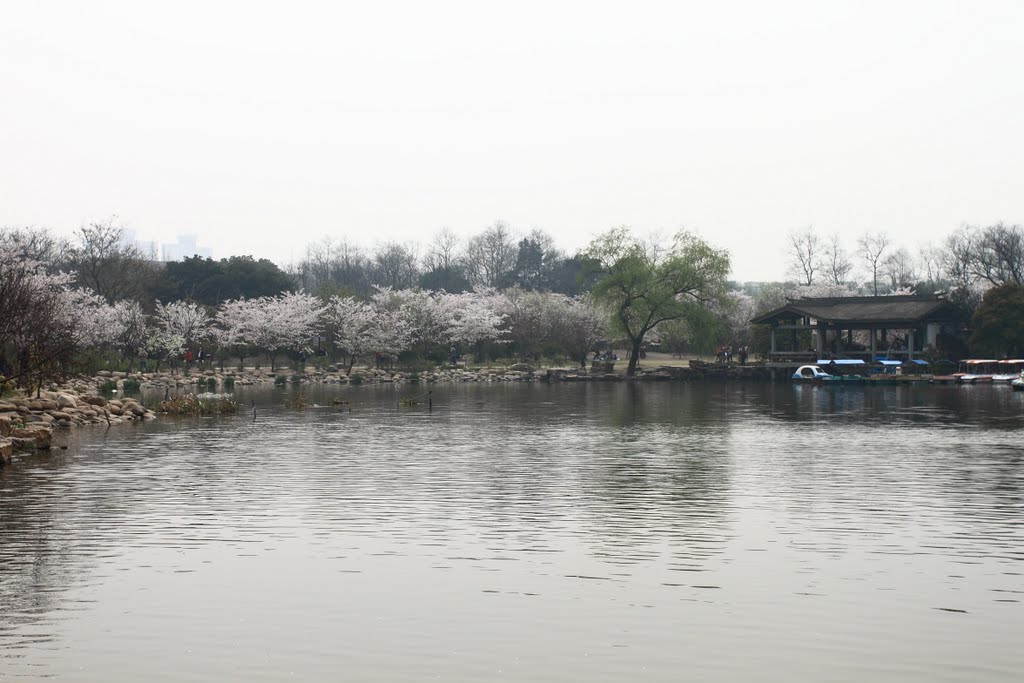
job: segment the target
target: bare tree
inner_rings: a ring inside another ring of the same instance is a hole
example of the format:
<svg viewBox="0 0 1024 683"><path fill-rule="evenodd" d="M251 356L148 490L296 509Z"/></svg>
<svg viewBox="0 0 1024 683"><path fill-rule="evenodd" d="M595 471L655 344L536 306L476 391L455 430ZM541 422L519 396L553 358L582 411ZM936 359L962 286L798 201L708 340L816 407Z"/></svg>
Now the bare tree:
<svg viewBox="0 0 1024 683"><path fill-rule="evenodd" d="M945 239L942 260L942 269L955 288L966 291L975 280L974 267L975 236L965 224Z"/></svg>
<svg viewBox="0 0 1024 683"><path fill-rule="evenodd" d="M812 285L820 266L820 239L811 226L802 229L790 231L788 236L789 244L789 255L790 259L789 270L795 277L800 285Z"/></svg>
<svg viewBox="0 0 1024 683"><path fill-rule="evenodd" d="M978 235L973 252L976 276L996 286L1010 283L1019 285L1024 284L1024 226L999 223L983 228Z"/></svg>
<svg viewBox="0 0 1024 683"><path fill-rule="evenodd" d="M901 247L885 257L881 265L883 273L889 283L890 290L904 289L910 287L916 282L917 276L914 259L907 249Z"/></svg>
<svg viewBox="0 0 1024 683"><path fill-rule="evenodd" d="M371 266L371 276L374 284L395 289L404 289L414 287L419 275L416 246L412 244L402 244L395 242L386 242L379 246L373 258Z"/></svg>
<svg viewBox="0 0 1024 683"><path fill-rule="evenodd" d="M308 245L305 256L295 269L294 277L302 289L324 295L337 294L366 296L370 293L369 276L370 262L360 246L344 238L339 240L329 237L325 237Z"/></svg>
<svg viewBox="0 0 1024 683"><path fill-rule="evenodd" d="M369 266L368 258L361 247L346 238L344 238L335 245L335 258L331 273L331 282L346 290L365 295L369 294L368 276Z"/></svg>
<svg viewBox="0 0 1024 683"><path fill-rule="evenodd" d="M503 286L515 265L517 248L513 231L507 223L498 221L468 241L466 253L466 272L473 285L495 287Z"/></svg>
<svg viewBox="0 0 1024 683"><path fill-rule="evenodd" d="M846 283L853 268L853 264L842 245L839 233L835 232L830 235L823 259L823 267L826 279L830 284L838 286Z"/></svg>
<svg viewBox="0 0 1024 683"><path fill-rule="evenodd" d="M934 288L942 287L945 280L945 275L943 267L943 250L930 243L928 243L919 247L919 255L918 260L923 272L922 274L928 284Z"/></svg>
<svg viewBox="0 0 1024 683"><path fill-rule="evenodd" d="M443 227L436 233L428 247L423 259L423 268L428 271L450 270L458 265L459 258L460 238L447 227Z"/></svg>
<svg viewBox="0 0 1024 683"><path fill-rule="evenodd" d="M1024 226L999 223L982 228L962 227L946 239L942 268L958 288L966 288L977 282L981 282L996 286L1004 284L1024 284Z"/></svg>
<svg viewBox="0 0 1024 683"><path fill-rule="evenodd" d="M144 296L148 279L153 273L153 269L141 251L136 246L126 243L123 226L116 223L117 217L113 216L103 222L94 222L80 228L74 242L67 246L64 256L67 266L76 273L76 281L79 285L90 289L110 302L125 299L141 300Z"/></svg>
<svg viewBox="0 0 1024 683"><path fill-rule="evenodd" d="M870 273L874 296L879 296L879 278L886 251L889 246L889 236L883 232L877 232L873 234L865 233L859 240L860 251Z"/></svg>
<svg viewBox="0 0 1024 683"><path fill-rule="evenodd" d="M56 263L61 253L66 247L45 228L27 227L0 227L0 245L6 247L7 253L16 257L22 261L30 261L41 265L51 271L57 268Z"/></svg>
<svg viewBox="0 0 1024 683"><path fill-rule="evenodd" d="M460 238L448 228L442 228L433 238L423 259L423 273L420 279L420 283L424 288L452 292L464 291L470 287L464 272L464 257L461 251Z"/></svg>
<svg viewBox="0 0 1024 683"><path fill-rule="evenodd" d="M337 244L333 238L326 236L320 240L307 245L305 258L300 264L299 273L302 280L301 284L303 288L311 291L330 281L337 258Z"/></svg>

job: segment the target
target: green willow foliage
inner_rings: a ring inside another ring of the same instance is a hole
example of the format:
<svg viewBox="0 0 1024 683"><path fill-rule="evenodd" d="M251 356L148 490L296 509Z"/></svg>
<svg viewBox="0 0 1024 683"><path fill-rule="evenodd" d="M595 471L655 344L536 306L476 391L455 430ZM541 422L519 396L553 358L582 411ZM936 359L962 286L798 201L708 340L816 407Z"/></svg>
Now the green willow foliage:
<svg viewBox="0 0 1024 683"><path fill-rule="evenodd" d="M730 271L730 260L727 252L716 249L695 235L684 231L676 234L669 246L655 241L643 241L634 236L628 228L620 227L605 232L590 244L586 255L596 262L597 280L593 289L593 297L607 308L612 326L630 342L631 352L626 375L632 376L635 372L640 352L647 334L658 325L669 321L686 320L697 324L708 315L709 307L722 302L727 292L727 278Z"/></svg>

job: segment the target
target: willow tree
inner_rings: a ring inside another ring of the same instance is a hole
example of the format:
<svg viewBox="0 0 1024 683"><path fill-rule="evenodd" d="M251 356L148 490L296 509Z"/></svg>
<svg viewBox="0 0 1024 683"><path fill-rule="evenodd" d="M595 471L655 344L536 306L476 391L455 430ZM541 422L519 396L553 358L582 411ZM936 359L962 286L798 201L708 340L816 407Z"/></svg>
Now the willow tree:
<svg viewBox="0 0 1024 683"><path fill-rule="evenodd" d="M607 308L612 327L630 342L631 352L626 374L633 377L646 335L659 324L677 320L695 321L706 318L709 306L722 300L726 292L726 280L730 270L729 253L714 248L698 237L685 231L678 232L669 245L656 241L646 241L636 238L627 227L611 229L596 238L588 247L586 255L594 260L598 278L593 290L593 297Z"/></svg>

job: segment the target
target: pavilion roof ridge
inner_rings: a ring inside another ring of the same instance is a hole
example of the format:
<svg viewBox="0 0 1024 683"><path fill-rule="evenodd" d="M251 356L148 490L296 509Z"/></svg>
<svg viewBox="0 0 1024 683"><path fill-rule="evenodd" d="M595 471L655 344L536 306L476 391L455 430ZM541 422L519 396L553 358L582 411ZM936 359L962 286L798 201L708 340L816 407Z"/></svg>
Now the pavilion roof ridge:
<svg viewBox="0 0 1024 683"><path fill-rule="evenodd" d="M887 303L920 302L924 301L935 302L948 300L943 296L938 294L930 295L903 294L899 295L877 295L822 297L787 297L787 301L791 303L824 304L844 303L848 304L859 303Z"/></svg>
<svg viewBox="0 0 1024 683"><path fill-rule="evenodd" d="M906 323L921 320L942 311L947 311L950 304L949 299L939 296L896 295L898 296L836 297L789 299L787 304L755 318L751 322L758 324L764 324L785 315L797 315L823 321L850 323Z"/></svg>

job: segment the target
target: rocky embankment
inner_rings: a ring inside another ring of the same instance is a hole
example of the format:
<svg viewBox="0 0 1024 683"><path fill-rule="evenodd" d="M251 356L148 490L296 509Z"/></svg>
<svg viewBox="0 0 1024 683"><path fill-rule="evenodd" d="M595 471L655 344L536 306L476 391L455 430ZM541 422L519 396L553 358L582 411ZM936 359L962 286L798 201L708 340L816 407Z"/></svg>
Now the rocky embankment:
<svg viewBox="0 0 1024 683"><path fill-rule="evenodd" d="M81 395L71 390L57 392L41 392L39 397L16 397L0 399L0 466L10 463L14 452L20 450L47 450L51 448L54 428L91 424L109 425L126 421L152 419L155 415L133 398L110 400L94 395Z"/></svg>
<svg viewBox="0 0 1024 683"><path fill-rule="evenodd" d="M416 372L369 368L355 368L349 372L343 367L330 365L322 369L307 368L302 374L287 368L274 372L264 369L247 368L243 371L192 370L188 375L181 372L141 373L103 372L94 379L91 386L96 388L109 381L114 382L119 390L123 390L125 380L137 382L142 390L168 390L219 391L236 386L247 386L271 383L283 384L326 384L347 385L419 382L428 383L571 381L620 381L625 379L624 374L606 366L596 368L543 368L523 363L513 365L471 369L460 365L455 367L441 366L432 370ZM640 370L634 379L641 381L753 380L757 381L770 379L766 370L759 366L724 366L695 363L689 367L663 367ZM78 386L80 392L88 387Z"/></svg>

